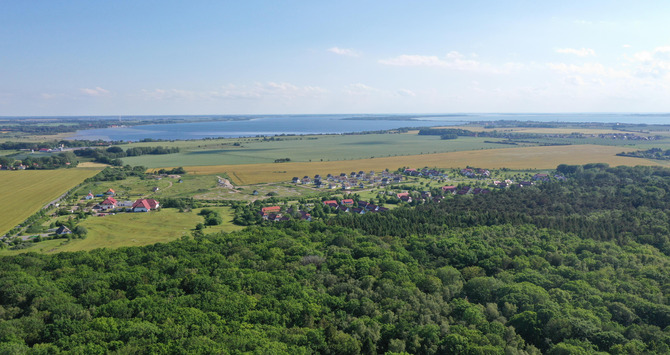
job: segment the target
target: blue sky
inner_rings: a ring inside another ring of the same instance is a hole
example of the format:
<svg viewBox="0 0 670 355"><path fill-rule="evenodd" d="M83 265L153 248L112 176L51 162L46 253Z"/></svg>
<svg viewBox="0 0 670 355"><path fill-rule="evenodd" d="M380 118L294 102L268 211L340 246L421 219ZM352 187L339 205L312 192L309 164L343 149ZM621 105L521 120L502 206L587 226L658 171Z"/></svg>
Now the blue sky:
<svg viewBox="0 0 670 355"><path fill-rule="evenodd" d="M0 116L53 115L370 113L499 112L670 112L670 48L669 1L647 1L366 1L18 1L0 0Z"/></svg>

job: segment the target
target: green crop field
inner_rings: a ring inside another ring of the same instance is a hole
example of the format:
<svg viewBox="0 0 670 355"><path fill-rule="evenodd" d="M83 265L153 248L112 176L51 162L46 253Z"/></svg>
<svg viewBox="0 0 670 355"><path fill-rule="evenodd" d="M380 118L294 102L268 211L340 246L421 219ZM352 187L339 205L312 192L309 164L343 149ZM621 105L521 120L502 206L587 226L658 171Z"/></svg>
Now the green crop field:
<svg viewBox="0 0 670 355"><path fill-rule="evenodd" d="M28 252L55 253L56 252L90 250L98 248L116 248L124 246L138 246L171 241L186 235L190 236L196 224L203 222L203 217L197 214L201 209L196 209L190 212L179 212L175 209L164 209L147 213L120 213L103 217L89 217L80 224L88 230L88 236L84 239L73 239L69 242L65 239L56 239L36 243L31 247L15 251L6 249L0 251L0 255L9 255ZM204 231L205 233L228 232L242 229L242 227L232 224L233 212L229 207L207 207L219 211L224 223L218 226L207 227Z"/></svg>
<svg viewBox="0 0 670 355"><path fill-rule="evenodd" d="M276 137L283 140L265 141L254 138L246 140L214 140L152 143L153 145L174 146L180 147L180 153L163 155L147 155L123 158L124 164L139 165L151 168L182 166L223 165L272 163L277 159L289 158L293 162L336 161L380 157L461 151L481 149L507 148L499 144L483 142L499 140L493 138L461 137L455 140L442 140L437 136L420 136L415 133L398 134L332 135L296 137ZM238 142L241 146L235 146L230 142Z"/></svg>
<svg viewBox="0 0 670 355"><path fill-rule="evenodd" d="M100 169L78 168L72 169L42 170L0 171L0 227L0 236L36 212L45 205L58 197L87 178L96 174Z"/></svg>

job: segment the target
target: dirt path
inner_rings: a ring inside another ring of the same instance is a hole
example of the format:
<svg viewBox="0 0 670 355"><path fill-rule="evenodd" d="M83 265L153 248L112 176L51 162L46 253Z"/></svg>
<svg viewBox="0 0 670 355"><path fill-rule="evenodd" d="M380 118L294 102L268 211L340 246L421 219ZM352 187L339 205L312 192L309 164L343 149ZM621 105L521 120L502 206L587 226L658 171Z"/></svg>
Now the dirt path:
<svg viewBox="0 0 670 355"><path fill-rule="evenodd" d="M235 190L235 188L233 184L228 180L219 176L217 176L218 180L218 186L221 187L233 190Z"/></svg>

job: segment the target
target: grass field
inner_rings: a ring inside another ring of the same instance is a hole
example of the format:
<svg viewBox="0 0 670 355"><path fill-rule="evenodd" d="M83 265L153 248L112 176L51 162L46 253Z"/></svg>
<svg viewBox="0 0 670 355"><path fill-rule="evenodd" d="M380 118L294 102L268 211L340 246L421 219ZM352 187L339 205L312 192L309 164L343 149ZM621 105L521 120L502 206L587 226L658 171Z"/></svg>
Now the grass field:
<svg viewBox="0 0 670 355"><path fill-rule="evenodd" d="M226 190L217 186L218 179L216 175L192 175L188 174L181 177L182 183L177 182L181 179L165 177L159 180L147 178L143 180L137 177L130 177L123 180L113 181L91 182L83 185L74 192L82 199L90 191L94 194L101 194L105 192L110 188L116 191L116 200L133 200L143 197L149 197L161 200L161 198L190 197L209 192L215 193L220 190ZM97 198L92 201L101 202L104 198ZM159 187L158 191L153 191L154 187Z"/></svg>
<svg viewBox="0 0 670 355"><path fill-rule="evenodd" d="M168 242L180 238L184 235L190 236L196 224L203 222L203 217L198 215L199 209L188 212L179 212L175 209L161 209L163 210L146 213L123 213L102 217L90 217L81 223L88 231L88 236L84 239L75 239L65 243L65 239L58 239L40 242L29 248L14 251L6 249L0 251L0 255L9 255L27 252L53 253L57 252L89 250L100 248L116 248L124 246L139 246L152 244L160 242ZM209 233L224 231L228 232L242 229L243 228L232 224L233 212L229 207L210 207L221 213L224 223L218 226L207 227L204 232Z"/></svg>
<svg viewBox="0 0 670 355"><path fill-rule="evenodd" d="M669 166L670 163L637 158L621 157L614 155L622 151L622 147L590 145L572 145L479 150L432 154L327 162L316 162L308 163L302 162L237 165L203 166L191 166L185 169L191 174L228 174L234 183L245 185L267 182L288 181L294 176L336 174L362 170L367 171L372 170L379 171L387 168L393 170L404 166L415 167L463 168L467 166L473 166L492 169L507 168L518 170L529 169L551 169L560 164L581 164L603 162L613 166L622 165L658 165Z"/></svg>
<svg viewBox="0 0 670 355"><path fill-rule="evenodd" d="M100 163L92 162L82 162L78 164L79 169L80 168L89 168L104 169L104 168L109 166L110 165Z"/></svg>
<svg viewBox="0 0 670 355"><path fill-rule="evenodd" d="M498 140L493 138L461 137L456 140L442 140L437 136L420 136L415 133L398 134L334 135L295 137L280 137L281 141L265 141L254 138L246 140L217 140L153 143L153 145L174 146L180 147L180 153L163 155L146 155L135 157L123 158L124 164L139 165L151 168L182 166L253 164L272 163L277 159L290 158L292 162L307 162L347 160L375 157L387 157L397 155L409 155L461 151L480 149L505 148L499 144L484 142ZM241 146L235 146L230 142L240 142Z"/></svg>
<svg viewBox="0 0 670 355"><path fill-rule="evenodd" d="M15 226L36 212L45 205L58 197L87 178L96 174L100 169L77 168L73 169L41 170L6 171L0 171L0 227L0 236Z"/></svg>

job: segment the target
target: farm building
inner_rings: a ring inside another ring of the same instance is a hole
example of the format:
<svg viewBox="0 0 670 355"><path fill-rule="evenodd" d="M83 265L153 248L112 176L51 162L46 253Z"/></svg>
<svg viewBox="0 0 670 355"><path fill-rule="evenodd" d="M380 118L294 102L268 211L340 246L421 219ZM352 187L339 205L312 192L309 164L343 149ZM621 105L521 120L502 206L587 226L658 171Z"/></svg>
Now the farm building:
<svg viewBox="0 0 670 355"><path fill-rule="evenodd" d="M71 234L72 232L69 228L63 225L61 225L55 232L55 234L60 235Z"/></svg>
<svg viewBox="0 0 670 355"><path fill-rule="evenodd" d="M116 200L112 197L107 197L100 205L101 209L105 210L112 209L116 208L118 204L117 200Z"/></svg>
<svg viewBox="0 0 670 355"><path fill-rule="evenodd" d="M157 200L151 199L139 199L135 201L135 202L132 206L133 213L134 212L148 212L155 209L159 207L159 203Z"/></svg>

